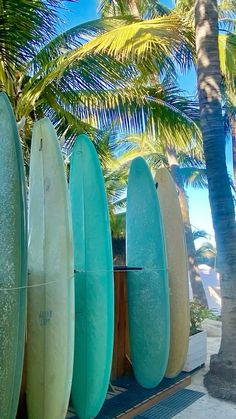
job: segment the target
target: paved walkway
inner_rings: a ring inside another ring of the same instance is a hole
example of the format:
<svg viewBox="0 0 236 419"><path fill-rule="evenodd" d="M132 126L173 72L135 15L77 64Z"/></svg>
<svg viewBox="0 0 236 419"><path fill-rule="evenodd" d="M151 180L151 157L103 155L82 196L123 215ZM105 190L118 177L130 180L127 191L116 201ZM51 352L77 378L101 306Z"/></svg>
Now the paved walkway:
<svg viewBox="0 0 236 419"><path fill-rule="evenodd" d="M213 398L207 394L206 389L203 384L203 377L206 373L209 367L210 355L218 352L220 341L220 337L209 337L207 340L207 350L208 354L206 366L200 370L192 376L192 381L191 385L186 388L199 391L206 393L205 395L182 412L175 416L175 419L236 419L236 404L229 402Z"/></svg>

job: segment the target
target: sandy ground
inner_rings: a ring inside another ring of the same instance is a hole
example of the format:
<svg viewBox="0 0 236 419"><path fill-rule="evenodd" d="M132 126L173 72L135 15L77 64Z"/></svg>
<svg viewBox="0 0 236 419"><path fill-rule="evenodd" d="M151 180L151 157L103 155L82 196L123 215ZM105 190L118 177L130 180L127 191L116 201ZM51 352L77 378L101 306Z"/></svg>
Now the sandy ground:
<svg viewBox="0 0 236 419"><path fill-rule="evenodd" d="M200 370L192 376L192 381L191 385L186 388L190 389L200 391L205 393L205 395L179 414L175 416L175 419L217 419L236 419L236 404L229 402L213 398L207 394L207 390L205 388L203 384L203 376L205 375L209 368L210 355L218 352L220 341L220 337L207 337L207 362L204 368Z"/></svg>

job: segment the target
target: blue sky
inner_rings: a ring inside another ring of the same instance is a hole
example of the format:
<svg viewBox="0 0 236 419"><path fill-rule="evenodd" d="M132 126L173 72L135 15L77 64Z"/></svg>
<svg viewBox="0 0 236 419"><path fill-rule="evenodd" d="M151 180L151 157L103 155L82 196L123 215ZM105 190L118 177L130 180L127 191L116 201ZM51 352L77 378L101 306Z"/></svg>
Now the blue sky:
<svg viewBox="0 0 236 419"><path fill-rule="evenodd" d="M189 187L188 192L191 222L192 224L200 229L204 229L209 233L213 235L214 234L212 224L211 215L207 191L193 189ZM77 3L67 5L68 11L64 13L66 22L64 27L68 28L89 20L94 20L97 16L97 0L81 0ZM181 87L192 95L196 93L196 76L194 70L192 70L185 75L180 77L180 81ZM230 145L227 146L227 159L230 172L232 171L231 167L231 158ZM170 8L172 3L170 0L165 2Z"/></svg>

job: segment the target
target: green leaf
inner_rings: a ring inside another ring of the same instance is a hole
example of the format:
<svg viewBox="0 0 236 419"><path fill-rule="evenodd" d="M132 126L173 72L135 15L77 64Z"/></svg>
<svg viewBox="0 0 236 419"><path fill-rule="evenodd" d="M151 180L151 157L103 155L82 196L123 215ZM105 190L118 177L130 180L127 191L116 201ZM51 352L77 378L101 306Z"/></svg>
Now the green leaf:
<svg viewBox="0 0 236 419"><path fill-rule="evenodd" d="M236 66L236 34L230 34L226 35L221 33L219 36L219 55L220 59L221 71L228 89L235 91Z"/></svg>
<svg viewBox="0 0 236 419"><path fill-rule="evenodd" d="M19 69L24 65L26 61L33 57L35 53L43 44L47 43L56 32L58 26L61 22L58 11L64 6L62 0L0 0L0 58L8 73L12 75L15 69Z"/></svg>
<svg viewBox="0 0 236 419"><path fill-rule="evenodd" d="M137 0L133 1L125 0L100 0L99 5L99 10L103 16L125 16L134 14L137 15L143 19L150 19L170 13L170 11L167 7L160 3L156 0ZM134 9L134 3L136 7Z"/></svg>
<svg viewBox="0 0 236 419"><path fill-rule="evenodd" d="M205 168L195 167L182 167L181 169L181 173L186 187L190 187L197 188L206 189L208 186L206 173L206 169Z"/></svg>

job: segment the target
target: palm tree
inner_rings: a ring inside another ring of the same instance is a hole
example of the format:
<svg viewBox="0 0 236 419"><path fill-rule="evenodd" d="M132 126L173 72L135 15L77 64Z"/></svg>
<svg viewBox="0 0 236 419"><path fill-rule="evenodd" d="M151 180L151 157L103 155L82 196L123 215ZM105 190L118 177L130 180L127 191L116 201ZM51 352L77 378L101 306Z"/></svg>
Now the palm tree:
<svg viewBox="0 0 236 419"><path fill-rule="evenodd" d="M157 1L149 0L142 1L138 0L99 0L99 9L103 17L104 16L126 16L130 15L135 17L139 19L139 18L144 19L150 19L170 13L170 9L165 6Z"/></svg>
<svg viewBox="0 0 236 419"><path fill-rule="evenodd" d="M100 157L104 160L105 141L101 137L100 129L112 122L113 127L126 132L139 132L145 130L153 135L153 131L163 132L168 138L178 135L178 141L183 144L195 135L197 128L193 120L195 110L190 108L185 113L185 98L179 100L172 86L168 85L163 77L165 73L174 73L175 63L182 65L182 44L192 45L192 39L188 40L188 28L184 29L177 17L158 19L155 13L147 17L157 18L151 21L137 22L136 18L108 18L79 25L55 37L54 27L60 23L57 13L57 6L62 2L58 0L40 0L30 9L27 0L21 0L20 15L17 1L6 0L2 3L3 17L1 22L3 35L0 41L0 81L2 90L6 90L12 101L19 124L27 164L30 148L31 130L34 120L45 115L49 116L56 127L59 135L65 143L64 149L71 146L74 138L81 131L87 131L95 141ZM114 231L116 222L114 210L120 203L120 197L126 176L120 169L115 167L115 159L105 152L105 165L102 161L109 200L112 225ZM158 58L149 57L149 39L152 39L152 48ZM157 80L150 85L150 73L160 74ZM17 15L17 37L13 21L13 14ZM139 43L142 38L146 44L140 50ZM9 54L5 54L4 45L9 45ZM12 30L10 34L4 29L10 26ZM41 41L36 44L34 40L35 36Z"/></svg>
<svg viewBox="0 0 236 419"><path fill-rule="evenodd" d="M115 265L125 265L126 263L126 249L125 238L126 214L123 210L123 212L116 213L112 221L111 228L112 237L113 253L113 260Z"/></svg>
<svg viewBox="0 0 236 419"><path fill-rule="evenodd" d="M115 132L111 129L103 130L99 139L95 143L103 172L107 197L108 201L112 239L113 255L113 261L115 265L125 265L125 258L126 260L125 251L125 211L126 203L125 192L127 187L128 177L127 165L117 160L117 151L120 145L120 140Z"/></svg>
<svg viewBox="0 0 236 419"><path fill-rule="evenodd" d="M124 194L127 186L128 174L127 168L125 167L117 161L117 148L119 148L120 141L117 136L112 127L102 130L96 130L95 135L93 139L93 143L96 149L99 159L103 174L108 202L112 231L114 223L114 230L119 235L116 225L115 215L119 211L123 210L125 206ZM69 180L70 164L70 158L73 144L69 144L69 146L62 145L62 153L64 158L64 162L66 167L67 177Z"/></svg>
<svg viewBox="0 0 236 419"><path fill-rule="evenodd" d="M35 53L44 44L50 41L52 37L56 35L56 29L60 23L58 12L59 9L63 9L63 1L59 0L37 0L37 2L30 2L27 0L0 0L0 9L1 13L0 28L1 37L0 40L0 71L2 79L14 74L16 69L23 65L34 57Z"/></svg>
<svg viewBox="0 0 236 419"><path fill-rule="evenodd" d="M194 298L195 297L203 304L207 307L207 302L197 263L195 256L196 251L192 233L187 200L182 177L176 156L179 145L179 139L176 134L172 138L168 137L168 141L166 141L166 147L164 151L168 161L169 166L179 192L179 199L184 223L185 227L187 248L189 259L189 269ZM159 3L148 0L144 2L136 0L125 2L122 0L117 1L105 0L100 1L100 9L103 15L104 16L115 15L119 16L120 15L124 16L131 15L139 19L151 18L170 13L170 10ZM159 141L163 142L163 138L167 139L165 132L158 130L159 136ZM189 138L188 146L193 139ZM186 147L186 143L182 145L183 149ZM193 109L196 105L192 103ZM173 80L171 84L173 90ZM181 136L181 129L179 133ZM155 154L157 153L153 150Z"/></svg>
<svg viewBox="0 0 236 419"><path fill-rule="evenodd" d="M119 140L114 132L112 128L100 132L99 138L96 138L94 142L99 158L103 173L110 214L111 228L114 236L118 236L123 228L122 223L120 223L121 230L118 229L116 214L124 209L125 203L124 194L127 186L128 176L127 168L125 167L117 161L117 148L119 148Z"/></svg>
<svg viewBox="0 0 236 419"><path fill-rule="evenodd" d="M206 264L210 266L214 269L216 269L216 260L217 256L215 247L209 242L205 242L197 249L196 254L196 255L199 264Z"/></svg>
<svg viewBox="0 0 236 419"><path fill-rule="evenodd" d="M183 103L179 102L163 80L164 73L174 73L175 63L182 65L182 45L188 44L191 50L193 40L189 34L189 29L184 27L176 16L159 20L155 13L149 17L157 18L151 21L138 22L136 18L108 18L79 25L57 36L54 29L60 24L57 7L63 3L59 0L40 0L29 7L28 0L14 1L6 0L0 4L2 11L0 49L0 77L1 89L6 91L11 99L18 121L27 163L29 154L32 125L35 119L47 115L54 123L60 136L66 147L70 146L76 134L86 131L96 140L101 137L99 129L110 122L121 130L128 132L162 130L169 138L176 131L183 142L196 133L196 127L190 116L184 113ZM109 197L121 191L113 186L122 179L123 173L103 167ZM150 86L150 73L160 74L155 84ZM150 39L157 58L149 57ZM139 48L140 39L146 40L143 48ZM112 217L113 198L110 202L112 221ZM124 42L117 43L117 39L121 39L120 33ZM104 143L100 142L99 153Z"/></svg>
<svg viewBox="0 0 236 419"><path fill-rule="evenodd" d="M216 0L197 0L195 4L195 18L198 88L200 107L201 123L209 189L209 196L216 239L217 249L222 279L221 283L222 297L222 339L219 353L211 358L210 370L205 379L205 383L210 393L215 396L230 399L236 401L236 393L234 384L236 379L236 357L234 349L236 345L236 280L235 276L236 268L236 230L234 204L226 165L225 150L225 136L223 122L221 102L221 75L218 48L218 12Z"/></svg>
<svg viewBox="0 0 236 419"><path fill-rule="evenodd" d="M114 18L100 19L77 26L55 37L55 29L59 26L58 8L63 2L59 0L40 0L29 4L28 0L5 0L0 2L2 13L0 25L1 34L0 41L0 89L7 92L13 104L17 119L20 123L22 140L26 157L29 152L32 122L43 115L48 115L56 127L59 135L67 141L73 140L76 134L86 131L94 137L97 130L115 120L119 129L129 131L142 131L153 119L154 108L156 113L160 110L162 115L166 113L164 124L169 120L168 115L172 113L171 124L174 131L174 116L176 112L178 122L178 112L163 100L161 79L157 84L154 92L148 88L149 72L154 71L163 74L182 62L179 51L183 42L192 48L193 40L189 34L189 28L183 28L178 17L166 18L160 17L149 22L137 21L133 18ZM149 53L150 39L157 58L153 60ZM156 100L155 104L149 105L152 93ZM144 45L140 50L139 45L140 39L145 39Z"/></svg>
<svg viewBox="0 0 236 419"><path fill-rule="evenodd" d="M130 94L136 100L139 89L137 82L143 70L152 74L170 71L174 62L182 63L186 42L192 41L190 28L183 23L183 19L174 14L145 21L135 18L129 22L116 19L107 20L82 29L72 30L52 41L49 45L45 46L31 59L26 58L35 50L34 45L35 33L33 29L28 30L30 23L30 18L20 26L20 18L16 20L17 24L16 30L9 31L8 12L3 14L3 36L0 41L2 85L12 98L18 119L24 117L31 120L43 114L49 114L58 125L62 134L67 135L66 125L72 130L89 130L88 122L94 122L93 111L97 108L101 121L101 115L110 120L112 113L106 114L107 103L112 104L111 108L119 118L121 105L127 110ZM230 380L236 380L236 356L233 350L236 343L236 291L235 287L236 249L236 232L234 206L225 161L225 142L220 95L221 79L218 51L218 27L217 4L215 0L197 0L195 9L198 85L202 130L208 180L210 201L222 276L222 312L223 330L221 348L219 354L211 360L211 369L206 381L209 390L215 395L236 399L235 391ZM125 94L130 72L133 68L132 63L138 71L134 75L131 92ZM32 38L29 44L21 35L17 41L18 27L22 29L26 27ZM13 0L3 0L1 5L4 12L12 6ZM103 33L84 44L84 39L90 37L94 31ZM47 1L40 1L41 6L60 4L55 0ZM133 101L128 110L133 116ZM103 28L105 24L113 26L108 30ZM31 11L40 3L31 4ZM22 0L20 7L30 3ZM139 100L143 106L143 92ZM14 5L19 7L19 1L14 0ZM108 84L111 88L106 95ZM11 21L15 22L16 13ZM97 71L94 78L94 67ZM119 86L125 78L125 83ZM103 81L98 82L100 76Z"/></svg>
<svg viewBox="0 0 236 419"><path fill-rule="evenodd" d="M236 107L235 101L236 77L236 38L235 31L236 27L235 22L236 12L234 3L229 0L221 0L217 2L218 9L219 27L220 31L218 34L218 41L220 64L223 84L222 85L223 107L226 131L232 138L233 172L234 170L234 183L236 187ZM194 15L195 1L176 0L176 9L179 14L184 14L193 25L193 31L194 29Z"/></svg>
<svg viewBox="0 0 236 419"><path fill-rule="evenodd" d="M197 248L196 253L196 257L198 261L199 264L206 264L210 266L215 269L216 269L216 249L214 245L209 241L211 235L209 235L205 230L201 230L197 229L193 231L194 242L195 241L199 239L206 239L206 241L202 243L200 247Z"/></svg>
<svg viewBox="0 0 236 419"><path fill-rule="evenodd" d="M209 197L215 233L221 280L222 308L222 337L220 350L218 354L211 357L210 370L206 376L204 382L211 395L236 401L236 392L234 384L236 380L236 355L234 349L236 345L236 246L236 229L234 204L226 165L225 148L225 138L221 102L221 89L222 81L219 58L218 45L218 12L216 0L197 0L195 10L198 91L200 108L201 124L209 190Z"/></svg>
<svg viewBox="0 0 236 419"><path fill-rule="evenodd" d="M198 266L198 262L196 256L196 251L190 218L189 212L189 208L187 200L187 196L185 188L183 175L181 172L180 166L175 149L168 149L167 154L168 162L171 174L174 180L178 190L178 194L182 216L185 228L185 233L189 262L189 271L193 297L206 307L208 307L208 304L204 289L201 278ZM201 167L193 167L194 171L199 173L199 169L201 171L205 170Z"/></svg>
<svg viewBox="0 0 236 419"><path fill-rule="evenodd" d="M144 134L137 136L129 136L128 138L120 140L120 151L118 148L118 162L122 165L129 165L132 159L140 155L145 158L153 170L163 166L167 167L170 171L176 184L178 191L183 220L185 226L187 249L188 249L190 278L194 297L199 300L207 307L207 301L204 289L198 268L196 257L196 251L193 238L189 214L188 200L185 187L190 185L194 187L207 187L206 177L204 164L198 156L202 154L198 149L200 144L193 150L190 149L189 142L184 145L186 152L180 151L184 148L182 142L178 152L178 141L175 143L176 149L171 148L168 144L168 141L164 141L164 137L159 138L154 136L152 139L149 135Z"/></svg>

